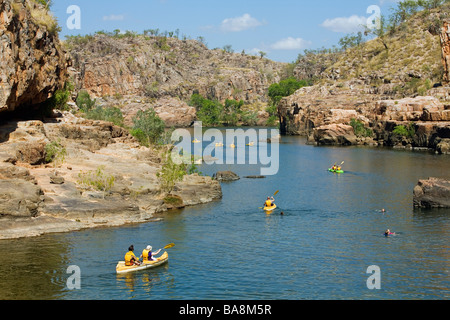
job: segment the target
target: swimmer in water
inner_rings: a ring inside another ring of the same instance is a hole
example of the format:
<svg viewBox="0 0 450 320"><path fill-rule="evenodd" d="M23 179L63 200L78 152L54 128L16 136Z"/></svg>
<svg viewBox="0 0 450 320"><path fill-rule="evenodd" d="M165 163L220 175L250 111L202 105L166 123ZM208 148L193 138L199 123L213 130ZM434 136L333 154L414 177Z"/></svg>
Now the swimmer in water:
<svg viewBox="0 0 450 320"><path fill-rule="evenodd" d="M388 229L387 229L384 234L387 238L388 237L391 235L395 235L395 231L394 233L392 232Z"/></svg>

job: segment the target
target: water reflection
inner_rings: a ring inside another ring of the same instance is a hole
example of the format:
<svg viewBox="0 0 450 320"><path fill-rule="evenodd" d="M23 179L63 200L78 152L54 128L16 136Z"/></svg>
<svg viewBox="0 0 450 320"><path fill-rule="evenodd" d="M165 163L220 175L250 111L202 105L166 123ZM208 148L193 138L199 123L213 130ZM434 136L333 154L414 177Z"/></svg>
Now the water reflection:
<svg viewBox="0 0 450 320"><path fill-rule="evenodd" d="M450 210L413 210L412 205L412 190L419 179L448 174L448 158L427 154L365 148L342 148L305 146L304 139L285 137L280 145L280 170L277 175L255 180L242 177L258 174L259 169L252 166L202 165L199 170L210 175L220 170L232 170L242 178L238 181L222 184L223 199L207 204L167 213L162 221L122 227L92 230L27 239L0 241L0 254L5 258L0 263L1 299L370 299L449 299ZM173 242L176 247L168 249L169 263L154 269L123 275L115 274L116 261L122 260L130 244L134 244L137 256L149 243L156 249ZM365 288L367 266L376 264L382 269L382 290L374 292ZM70 291L66 287L68 265L78 265L82 271L81 290ZM273 195L276 190L281 191L275 196L278 210L268 216L259 208L268 195ZM337 175L326 171L331 164L344 161L345 174ZM398 235L387 238L382 234L388 227Z"/></svg>
<svg viewBox="0 0 450 320"><path fill-rule="evenodd" d="M51 236L46 236L38 239L36 238L0 241L0 252L4 258L0 260L0 282L2 285L2 290L0 290L0 300L7 300L12 299L19 300L50 299L55 299L61 296L61 291L65 289L67 276L66 271L68 266L70 247L70 243L61 242Z"/></svg>

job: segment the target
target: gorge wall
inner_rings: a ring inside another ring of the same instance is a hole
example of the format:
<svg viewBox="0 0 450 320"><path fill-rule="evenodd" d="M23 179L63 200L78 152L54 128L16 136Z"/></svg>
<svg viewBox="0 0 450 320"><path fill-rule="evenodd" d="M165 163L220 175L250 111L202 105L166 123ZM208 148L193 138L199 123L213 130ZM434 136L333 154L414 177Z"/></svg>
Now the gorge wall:
<svg viewBox="0 0 450 320"><path fill-rule="evenodd" d="M440 38L441 38L442 57L442 61L444 68L443 83L447 85L450 84L450 19L444 20L444 24L441 30Z"/></svg>
<svg viewBox="0 0 450 320"><path fill-rule="evenodd" d="M0 54L1 58L0 65L0 112L7 111L12 111L22 106L30 107L35 106L45 101L58 89L63 87L66 80L67 68L70 62L59 41L55 23L49 12L42 6L33 1L25 0L20 1L2 0L0 4Z"/></svg>
<svg viewBox="0 0 450 320"><path fill-rule="evenodd" d="M195 110L190 110L186 103L193 93L198 93L206 98L223 102L227 99L243 100L248 105L252 105L257 110L264 110L268 102L267 90L271 84L280 81L286 65L263 58L239 53L231 53L221 49L209 49L197 40L183 40L173 37L137 35L138 34L116 35L98 33L92 36L73 37L65 41L65 45L73 60L71 75L77 90L85 90L92 96L111 104L120 105L125 117L129 118L140 109L154 108L163 120L167 121L171 124L189 126L195 116ZM177 109L185 110L184 114L193 114L194 117L177 114Z"/></svg>

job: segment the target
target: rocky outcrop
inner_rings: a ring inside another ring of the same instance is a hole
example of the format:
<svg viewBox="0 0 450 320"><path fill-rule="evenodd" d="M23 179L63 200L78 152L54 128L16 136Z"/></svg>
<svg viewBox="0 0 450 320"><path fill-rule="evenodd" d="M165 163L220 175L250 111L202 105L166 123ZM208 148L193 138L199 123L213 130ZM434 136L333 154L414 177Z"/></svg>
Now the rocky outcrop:
<svg viewBox="0 0 450 320"><path fill-rule="evenodd" d="M63 116L50 122L32 121L23 121L16 123L9 123L0 127L0 136L5 137L0 144L0 192L1 196L0 215L0 238L31 236L48 232L56 232L101 226L115 226L152 220L156 213L168 211L157 175L161 167L161 159L157 150L140 146L134 138L125 130L110 123L83 119L64 111ZM193 205L220 199L222 195L220 183L206 176L189 175L175 185L173 195L178 196L184 205ZM63 159L59 162L47 163L46 159L47 151L46 146L55 141L65 150ZM43 153L32 151L34 145L39 150L43 149ZM28 149L30 154L17 151ZM50 226L46 230L46 222Z"/></svg>
<svg viewBox="0 0 450 320"><path fill-rule="evenodd" d="M392 99L379 99L381 96L365 91L365 85L355 80L339 84L323 86L317 85L300 89L292 95L281 100L278 109L280 120L281 133L288 135L302 135L308 137L308 143L320 145L369 145L432 150L438 153L444 154L448 153L448 144L450 125L450 110L448 105L441 102L438 98L431 96L419 96L414 98ZM405 135L394 132L394 129L399 126L410 129ZM349 126L353 120L353 125L361 126L362 132L355 132L354 128Z"/></svg>
<svg viewBox="0 0 450 320"><path fill-rule="evenodd" d="M0 4L0 54L1 58L0 67L0 112L7 111L13 111L22 106L29 108L37 105L45 101L58 89L62 88L66 80L67 67L70 63L58 39L55 21L43 6L34 1L28 0L15 1L9 0L2 0Z"/></svg>
<svg viewBox="0 0 450 320"><path fill-rule="evenodd" d="M343 124L330 124L314 129L314 139L318 145L353 145L357 143L357 138L355 134L352 126Z"/></svg>
<svg viewBox="0 0 450 320"><path fill-rule="evenodd" d="M215 179L218 181L235 181L240 179L240 177L235 173L231 171L220 171L215 174Z"/></svg>
<svg viewBox="0 0 450 320"><path fill-rule="evenodd" d="M414 189L414 196L413 200L414 204L414 207L423 208L450 208L450 181L442 179L436 178L430 178L427 180L419 180L418 185Z"/></svg>
<svg viewBox="0 0 450 320"><path fill-rule="evenodd" d="M138 102L125 103L121 110L124 116L124 124L132 127L133 123L132 121L140 109L144 111L151 108L154 109L157 114L165 123L166 127L190 127L196 119L196 109L190 106L184 101L183 101L178 98L168 97L164 97L148 103L142 101Z"/></svg>
<svg viewBox="0 0 450 320"><path fill-rule="evenodd" d="M355 80L346 83L343 87L335 85L328 86L322 85L301 88L292 95L281 100L278 106L278 112L280 119L280 130L282 134L289 135L303 135L307 136L312 133L315 128L326 125L338 123L348 124L354 118L365 123L369 122L366 110L367 108L374 107L378 97L364 92L364 85L359 81Z"/></svg>
<svg viewBox="0 0 450 320"><path fill-rule="evenodd" d="M443 82L445 84L450 84L450 19L446 19L448 20L445 20L440 34L442 53L442 60L444 69Z"/></svg>

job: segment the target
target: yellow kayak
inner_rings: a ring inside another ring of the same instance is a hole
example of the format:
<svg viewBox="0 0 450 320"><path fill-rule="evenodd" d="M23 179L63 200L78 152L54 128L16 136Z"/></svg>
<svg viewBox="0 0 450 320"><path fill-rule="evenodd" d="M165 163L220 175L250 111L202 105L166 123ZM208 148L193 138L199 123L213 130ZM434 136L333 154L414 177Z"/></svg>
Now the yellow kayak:
<svg viewBox="0 0 450 320"><path fill-rule="evenodd" d="M147 261L138 266L137 265L129 266L125 266L125 262L123 261L119 261L116 267L116 272L119 274L127 273L137 271L143 270L151 268L154 268L168 262L168 252L163 252L165 253L154 261Z"/></svg>
<svg viewBox="0 0 450 320"><path fill-rule="evenodd" d="M270 207L264 207L264 211L269 212L270 212L274 211L277 207L275 204Z"/></svg>

